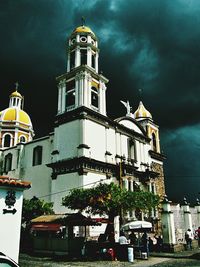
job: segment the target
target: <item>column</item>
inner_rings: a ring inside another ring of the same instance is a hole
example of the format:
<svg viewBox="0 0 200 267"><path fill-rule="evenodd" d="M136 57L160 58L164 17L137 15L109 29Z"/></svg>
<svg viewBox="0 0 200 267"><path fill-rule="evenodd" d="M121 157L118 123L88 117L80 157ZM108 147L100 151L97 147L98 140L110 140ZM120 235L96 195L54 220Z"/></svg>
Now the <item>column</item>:
<svg viewBox="0 0 200 267"><path fill-rule="evenodd" d="M176 243L175 234L174 216L172 211L171 210L170 203L171 203L167 198L167 196L166 195L162 203L162 211L161 215L162 225L163 238L163 242L166 248L170 249L171 246Z"/></svg>
<svg viewBox="0 0 200 267"><path fill-rule="evenodd" d="M197 211L197 218L198 226L200 226L200 203L198 198L195 206L195 207Z"/></svg>
<svg viewBox="0 0 200 267"><path fill-rule="evenodd" d="M61 89L62 91L60 84L58 86L58 112L57 110L58 114L61 112L61 98L62 100L61 95Z"/></svg>
<svg viewBox="0 0 200 267"><path fill-rule="evenodd" d="M87 64L90 68L92 66L91 61L92 56L92 52L90 47L87 47Z"/></svg>
<svg viewBox="0 0 200 267"><path fill-rule="evenodd" d="M190 209L189 204L186 199L187 198L184 198L183 203L181 206L182 206L183 210L184 218L184 222L185 230L190 229L192 230L192 219Z"/></svg>
<svg viewBox="0 0 200 267"><path fill-rule="evenodd" d="M98 74L98 63L99 55L96 51L95 60L95 69Z"/></svg>
<svg viewBox="0 0 200 267"><path fill-rule="evenodd" d="M65 80L63 80L62 83L61 89L62 87L61 92L61 104L62 102L61 107L61 112L65 112L65 107L66 109L65 102L66 94L65 90L66 92L66 87Z"/></svg>

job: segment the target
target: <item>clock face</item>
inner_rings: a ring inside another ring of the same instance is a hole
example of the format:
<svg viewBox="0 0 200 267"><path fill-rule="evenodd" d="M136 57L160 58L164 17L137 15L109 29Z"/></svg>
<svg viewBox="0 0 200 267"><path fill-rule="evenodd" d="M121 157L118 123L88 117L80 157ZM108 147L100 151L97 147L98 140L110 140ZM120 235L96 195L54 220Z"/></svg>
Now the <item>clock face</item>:
<svg viewBox="0 0 200 267"><path fill-rule="evenodd" d="M83 36L80 37L80 42L82 42L86 43L87 41L87 37Z"/></svg>

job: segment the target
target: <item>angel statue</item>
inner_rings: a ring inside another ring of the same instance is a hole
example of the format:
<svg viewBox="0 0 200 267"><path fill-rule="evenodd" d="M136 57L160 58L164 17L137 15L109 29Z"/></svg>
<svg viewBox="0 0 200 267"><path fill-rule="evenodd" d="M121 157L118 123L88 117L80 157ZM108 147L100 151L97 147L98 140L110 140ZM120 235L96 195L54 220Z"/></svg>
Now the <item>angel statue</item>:
<svg viewBox="0 0 200 267"><path fill-rule="evenodd" d="M129 103L129 101L125 102L121 100L119 101L125 106L127 110L127 114L125 115L130 116L131 116L131 109L132 109Z"/></svg>

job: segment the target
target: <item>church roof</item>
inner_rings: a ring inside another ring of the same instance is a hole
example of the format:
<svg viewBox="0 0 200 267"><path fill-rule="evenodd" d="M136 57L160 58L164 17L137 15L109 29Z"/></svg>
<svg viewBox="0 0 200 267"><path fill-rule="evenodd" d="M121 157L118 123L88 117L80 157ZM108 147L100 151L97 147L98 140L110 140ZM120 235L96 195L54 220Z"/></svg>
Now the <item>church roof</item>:
<svg viewBox="0 0 200 267"><path fill-rule="evenodd" d="M28 126L32 126L32 124L29 115L24 111L16 107L11 107L6 109L1 112L0 113L0 122L17 122L28 125Z"/></svg>
<svg viewBox="0 0 200 267"><path fill-rule="evenodd" d="M12 93L11 93L10 97L17 97L22 98L22 96L17 90L15 91Z"/></svg>
<svg viewBox="0 0 200 267"><path fill-rule="evenodd" d="M90 27L83 25L78 27L72 32L75 33L90 33L94 35L95 36L94 32L92 31Z"/></svg>
<svg viewBox="0 0 200 267"><path fill-rule="evenodd" d="M9 186L16 187L27 188L27 189L31 187L31 183L26 181L21 181L20 179L12 178L5 176L0 176L0 186Z"/></svg>
<svg viewBox="0 0 200 267"><path fill-rule="evenodd" d="M134 118L137 119L144 118L142 119L147 118L148 118L152 119L152 115L151 114L144 106L141 100L138 107L139 108L135 111L134 116Z"/></svg>

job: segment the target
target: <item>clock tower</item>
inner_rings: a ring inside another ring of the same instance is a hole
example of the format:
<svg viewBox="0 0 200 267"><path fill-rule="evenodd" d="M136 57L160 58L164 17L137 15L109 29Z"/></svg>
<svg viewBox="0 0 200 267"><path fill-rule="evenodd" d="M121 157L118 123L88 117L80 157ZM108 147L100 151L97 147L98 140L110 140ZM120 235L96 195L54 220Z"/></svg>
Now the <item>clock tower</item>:
<svg viewBox="0 0 200 267"><path fill-rule="evenodd" d="M68 39L67 46L67 72L57 78L58 84L58 115L74 110L82 106L84 106L103 115L106 115L106 84L109 80L100 73L99 75L98 64L99 54L98 43L97 38L91 29L85 25L81 25L74 30L71 34Z"/></svg>

